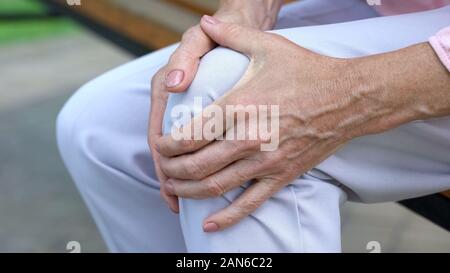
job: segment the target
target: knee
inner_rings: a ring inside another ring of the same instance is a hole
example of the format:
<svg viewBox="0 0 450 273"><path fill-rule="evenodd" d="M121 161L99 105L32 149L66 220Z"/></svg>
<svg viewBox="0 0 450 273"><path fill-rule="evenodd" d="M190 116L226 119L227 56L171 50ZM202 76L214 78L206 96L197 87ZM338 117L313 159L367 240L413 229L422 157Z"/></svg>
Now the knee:
<svg viewBox="0 0 450 273"><path fill-rule="evenodd" d="M245 55L229 49L219 47L206 54L201 61L196 76L194 80L186 92L180 93L174 93L170 95L166 112L164 126L166 134L168 132L176 118L171 115L173 107L180 105L187 107L192 114L197 114L204 107L211 103L232 88L240 79L245 72L248 66L249 60ZM197 107L200 102L202 107Z"/></svg>
<svg viewBox="0 0 450 273"><path fill-rule="evenodd" d="M130 73L125 78L123 70L110 74L101 76L80 88L67 102L59 113L56 124L56 130L58 147L63 160L71 173L79 173L87 169L100 168L114 164L128 164L128 160L136 160L132 157L144 157L141 153L145 155L146 165L149 159L146 155L149 154L146 138L148 122L149 96L150 81L147 81L147 72L142 74Z"/></svg>
<svg viewBox="0 0 450 273"><path fill-rule="evenodd" d="M96 152L98 144L102 142L97 140L103 131L108 127L111 121L107 117L105 110L114 91L111 85L101 79L96 79L86 84L76 91L74 95L68 100L58 114L56 122L56 128L57 144L62 158L70 172L79 164L81 160L85 161L91 158L92 153ZM106 111L112 112L110 109Z"/></svg>
<svg viewBox="0 0 450 273"><path fill-rule="evenodd" d="M211 96L214 100L221 96L238 82L247 69L250 59L241 53L221 47L219 47L211 51L202 58L195 78L187 92L200 96Z"/></svg>
<svg viewBox="0 0 450 273"><path fill-rule="evenodd" d="M91 84L87 84L79 89L65 104L58 114L56 122L56 128L57 144L61 155L67 167L70 169L76 152L79 151L82 144L81 140L81 132L86 130L87 128L91 128L95 125L90 124L89 119L83 118L87 111L92 111L92 106L88 105L93 102L90 97L95 91L91 86ZM92 113L87 114L91 115Z"/></svg>

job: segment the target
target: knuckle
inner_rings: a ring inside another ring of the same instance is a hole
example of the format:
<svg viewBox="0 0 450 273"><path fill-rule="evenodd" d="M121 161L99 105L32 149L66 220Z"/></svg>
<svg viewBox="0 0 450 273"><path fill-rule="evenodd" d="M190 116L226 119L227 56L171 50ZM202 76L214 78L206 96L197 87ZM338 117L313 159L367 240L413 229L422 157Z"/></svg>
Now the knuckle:
<svg viewBox="0 0 450 273"><path fill-rule="evenodd" d="M160 153L164 154L168 147L166 143L160 139L156 139L158 140L152 140L152 143L156 151L158 151Z"/></svg>
<svg viewBox="0 0 450 273"><path fill-rule="evenodd" d="M164 191L166 190L160 190L160 195L165 202L168 203L169 203L168 197L166 192ZM162 189L162 184L161 187Z"/></svg>
<svg viewBox="0 0 450 273"><path fill-rule="evenodd" d="M160 81L161 83L161 78L165 73L165 71L163 67L162 69L161 69L151 77L151 85L152 87L157 85Z"/></svg>
<svg viewBox="0 0 450 273"><path fill-rule="evenodd" d="M180 149L182 149L184 151L191 151L195 149L196 145L196 141L192 139L182 139L181 141L180 139L179 145Z"/></svg>
<svg viewBox="0 0 450 273"><path fill-rule="evenodd" d="M237 140L227 141L227 149L229 149L232 153L236 153L240 154L244 153L245 154L248 152L254 152L259 150L260 144L258 140L254 140L247 139L243 140Z"/></svg>
<svg viewBox="0 0 450 273"><path fill-rule="evenodd" d="M168 177L171 172L170 165L169 167L168 160L166 158L162 157L160 157L160 161L159 163L161 171L166 175L167 175Z"/></svg>
<svg viewBox="0 0 450 273"><path fill-rule="evenodd" d="M169 60L170 63L174 63L176 62L188 60L197 59L198 57L193 54L193 53L182 45L177 48L177 49L171 56Z"/></svg>
<svg viewBox="0 0 450 273"><path fill-rule="evenodd" d="M161 163L160 166L160 168L164 175L168 176L166 177L170 177L172 176L171 173L170 169L165 165Z"/></svg>
<svg viewBox="0 0 450 273"><path fill-rule="evenodd" d="M285 156L282 151L278 151L270 154L270 156L268 156L268 162L269 162L275 165L275 164L277 165L283 162L284 162Z"/></svg>
<svg viewBox="0 0 450 273"><path fill-rule="evenodd" d="M168 157L172 157L174 148L172 143L166 139L160 138L154 142L155 150L160 154L163 156Z"/></svg>
<svg viewBox="0 0 450 273"><path fill-rule="evenodd" d="M265 152L262 153L258 154L259 155L254 158L256 162L257 160L258 169L263 170L273 170L278 168L278 166L280 163L273 154Z"/></svg>
<svg viewBox="0 0 450 273"><path fill-rule="evenodd" d="M254 211L259 207L261 203L259 199L252 199L248 198L244 200L243 200L241 205L243 213L248 214L249 214Z"/></svg>
<svg viewBox="0 0 450 273"><path fill-rule="evenodd" d="M245 151L247 147L246 146L244 141L230 140L226 140L227 148L227 150L231 151L233 153L239 153Z"/></svg>
<svg viewBox="0 0 450 273"><path fill-rule="evenodd" d="M239 182L243 183L250 179L248 175L247 176L247 171L249 170L243 169L237 169L235 173L235 177Z"/></svg>
<svg viewBox="0 0 450 273"><path fill-rule="evenodd" d="M166 70L161 70L151 78L151 84L150 82L151 92L151 103L153 103L158 100L160 100L163 96L164 98L164 94L162 93L164 89L165 71Z"/></svg>
<svg viewBox="0 0 450 273"><path fill-rule="evenodd" d="M226 24L223 29L225 40L232 40L237 38L238 37L239 37L241 31L239 26L235 24Z"/></svg>
<svg viewBox="0 0 450 273"><path fill-rule="evenodd" d="M189 178L193 179L198 180L202 179L204 177L203 173L204 167L203 169L202 164L200 164L195 160L186 160L184 164L184 169L187 175L188 173L189 177Z"/></svg>
<svg viewBox="0 0 450 273"><path fill-rule="evenodd" d="M259 151L261 146L261 141L259 140L247 140L245 141L245 145L247 149L247 150L254 151Z"/></svg>
<svg viewBox="0 0 450 273"><path fill-rule="evenodd" d="M149 128L149 132L147 134L147 143L149 148L152 149L153 149L154 145L153 147L153 142L154 142L152 138L152 136Z"/></svg>
<svg viewBox="0 0 450 273"><path fill-rule="evenodd" d="M200 29L198 25L188 28L183 34L181 40L183 42L189 41L190 39L194 39L199 36Z"/></svg>
<svg viewBox="0 0 450 273"><path fill-rule="evenodd" d="M208 179L205 184L206 188L206 193L210 196L214 197L218 197L224 194L225 193L225 189L216 179L211 177L211 178Z"/></svg>

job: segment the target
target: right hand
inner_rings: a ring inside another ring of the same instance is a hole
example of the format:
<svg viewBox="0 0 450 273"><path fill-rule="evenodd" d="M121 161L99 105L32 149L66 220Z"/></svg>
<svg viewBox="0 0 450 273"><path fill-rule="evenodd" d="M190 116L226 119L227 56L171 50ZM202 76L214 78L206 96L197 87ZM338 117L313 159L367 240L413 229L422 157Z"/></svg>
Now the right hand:
<svg viewBox="0 0 450 273"><path fill-rule="evenodd" d="M162 127L163 119L167 103L169 92L185 92L192 82L197 72L201 57L216 47L216 43L206 35L198 24L187 30L183 35L179 46L171 56L168 63L163 67L153 76L151 86L151 109L149 121L149 125L148 142L150 147L154 162L156 174L161 184L167 181L167 176L161 171L160 164L160 155L155 146L156 140L162 137ZM233 0L223 0L219 9L214 16L223 22L239 24L240 25L265 30L271 29L275 23L276 17L283 1L279 0L249 1ZM161 186L160 189L161 195L173 212L178 213L179 209L177 197L170 195L165 191L165 187Z"/></svg>

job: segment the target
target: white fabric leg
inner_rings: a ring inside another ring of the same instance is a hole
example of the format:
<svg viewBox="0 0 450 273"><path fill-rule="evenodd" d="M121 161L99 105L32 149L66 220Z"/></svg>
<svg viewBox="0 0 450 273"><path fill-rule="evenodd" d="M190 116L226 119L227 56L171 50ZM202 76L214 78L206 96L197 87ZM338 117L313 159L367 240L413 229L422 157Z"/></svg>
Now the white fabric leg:
<svg viewBox="0 0 450 273"><path fill-rule="evenodd" d="M57 125L58 146L65 163L110 250L114 252L160 252L182 252L186 251L178 217L170 212L160 198L159 185L153 170L153 164L146 140L148 113L150 76L166 61L175 47L174 46L116 69L100 77L84 86L68 101L59 115Z"/></svg>
<svg viewBox="0 0 450 273"><path fill-rule="evenodd" d="M85 86L72 97L61 112L58 119L58 144L64 161L94 217L111 251L183 251L187 250L194 251L340 251L339 224L339 205L345 198L345 193L324 173L317 171L304 176L270 200L270 206L266 205L243 222L252 233L235 233L244 229L241 224L226 233L208 234L201 232L201 217L225 205L239 193L240 189L215 200L182 202L181 226L183 230L184 239L181 232L179 219L168 211L159 196L159 184L155 178L146 142L146 134L149 97L149 79L167 60L175 45L132 62L100 77ZM300 44L324 54L346 57L358 56L391 50L419 41L445 24L445 14L435 12L421 15L417 18L419 25L409 27L414 18L385 18L379 21L367 21L328 26L282 30L280 33ZM221 48L208 55L213 61L235 54ZM449 132L439 126L435 130L422 132L427 136L448 136ZM225 86L230 84L230 79L216 79L217 74L204 84L221 83ZM339 168L320 164L320 170L335 175ZM232 67L233 71L245 70L245 63L241 62ZM402 191L412 191L416 194L426 193L423 187L417 190L406 188ZM436 151L430 149L424 160L432 158ZM425 166L430 173L437 167L431 163ZM373 36L368 36L364 29L380 33ZM392 41L387 41L381 33L393 36ZM420 159L424 154L410 154ZM376 25L380 25L384 29L376 31ZM207 59L202 61L202 67L206 67ZM210 70L221 68L219 63ZM203 81L200 74L196 80ZM198 206L205 201L207 206ZM445 151L445 145L438 150ZM433 184L432 191L438 190ZM409 169L418 167L412 164Z"/></svg>

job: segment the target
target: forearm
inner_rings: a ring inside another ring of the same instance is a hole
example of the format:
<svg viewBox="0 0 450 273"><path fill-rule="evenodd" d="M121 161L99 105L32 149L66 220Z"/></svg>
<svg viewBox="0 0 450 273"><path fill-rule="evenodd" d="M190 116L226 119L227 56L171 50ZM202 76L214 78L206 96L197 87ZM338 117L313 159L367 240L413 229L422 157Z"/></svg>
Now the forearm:
<svg viewBox="0 0 450 273"><path fill-rule="evenodd" d="M241 24L252 27L257 28L261 30L267 30L271 29L275 25L278 13L283 3L283 0L244 0L246 1L238 0L221 0L219 9L218 13L222 15L227 14L232 14L239 13L240 17L244 21Z"/></svg>
<svg viewBox="0 0 450 273"><path fill-rule="evenodd" d="M414 120L422 120L450 115L450 74L444 66L428 43L423 43L392 52L352 60L348 71L356 76L348 76L354 84L348 94L357 101L356 108L359 112L365 113L365 122L353 131L353 136L382 132Z"/></svg>

